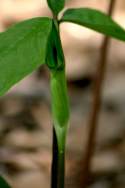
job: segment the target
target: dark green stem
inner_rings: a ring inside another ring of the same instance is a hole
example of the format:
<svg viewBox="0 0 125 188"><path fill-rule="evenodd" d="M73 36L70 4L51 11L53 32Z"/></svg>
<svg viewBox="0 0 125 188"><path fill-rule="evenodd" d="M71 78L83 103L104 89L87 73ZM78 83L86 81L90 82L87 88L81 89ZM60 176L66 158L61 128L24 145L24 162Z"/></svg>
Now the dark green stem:
<svg viewBox="0 0 125 188"><path fill-rule="evenodd" d="M64 150L58 153L58 188L64 188L65 185L64 184L65 180L64 182L65 178L65 148Z"/></svg>
<svg viewBox="0 0 125 188"><path fill-rule="evenodd" d="M53 137L52 152L52 160L51 175L51 188L57 188L57 184L58 180L57 182L58 172L58 146L56 134L54 127L53 128Z"/></svg>
<svg viewBox="0 0 125 188"><path fill-rule="evenodd" d="M53 146L52 150L53 156L52 162L51 177L51 188L64 188L65 170L65 149L61 150L58 149L58 144L55 130L53 127Z"/></svg>

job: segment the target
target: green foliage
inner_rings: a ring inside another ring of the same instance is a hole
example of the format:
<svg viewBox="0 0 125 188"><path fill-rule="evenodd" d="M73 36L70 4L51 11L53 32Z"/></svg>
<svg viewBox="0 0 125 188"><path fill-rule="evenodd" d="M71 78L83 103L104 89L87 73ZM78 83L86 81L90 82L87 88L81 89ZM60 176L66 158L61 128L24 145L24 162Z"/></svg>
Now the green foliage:
<svg viewBox="0 0 125 188"><path fill-rule="evenodd" d="M101 33L120 40L125 41L125 30L121 27L108 16L105 14L99 11L93 9L85 8L80 8L76 9L69 9L65 12L64 13L63 18L62 16L61 22L70 22L78 24L82 26L84 26L91 29Z"/></svg>
<svg viewBox="0 0 125 188"><path fill-rule="evenodd" d="M49 36L50 36L52 28L52 20L48 18L33 18L33 19L22 22L13 26L8 30L5 32L0 34L0 95L1 95L5 94L8 90L9 88L29 74L40 66L40 65L45 63Z"/></svg>
<svg viewBox="0 0 125 188"><path fill-rule="evenodd" d="M0 176L0 188L11 188L8 184L3 178L4 177Z"/></svg>
<svg viewBox="0 0 125 188"><path fill-rule="evenodd" d="M65 4L65 0L47 0L48 4L48 5L52 11L54 15L58 15L59 12L63 9Z"/></svg>

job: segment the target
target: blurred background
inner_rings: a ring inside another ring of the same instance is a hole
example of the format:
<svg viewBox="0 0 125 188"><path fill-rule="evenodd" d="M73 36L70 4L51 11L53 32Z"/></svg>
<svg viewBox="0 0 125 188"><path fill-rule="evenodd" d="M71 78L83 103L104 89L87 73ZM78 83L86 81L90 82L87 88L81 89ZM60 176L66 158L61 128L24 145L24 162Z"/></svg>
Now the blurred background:
<svg viewBox="0 0 125 188"><path fill-rule="evenodd" d="M52 135L52 126L50 98L49 77L48 71L46 67L42 67L31 75L27 77L9 91L5 96L0 98L0 173L3 174L14 188L42 188L49 188L50 182L51 151ZM88 128L88 120L92 103L92 98L93 84L95 77L97 65L99 59L101 42L103 38L100 34L73 24L66 23L61 25L61 37L66 59L66 69L71 110L71 120L67 143L66 166L66 188L80 188L79 178L81 169L83 166L83 158L84 154ZM96 149L92 161L92 166L91 170L92 176L92 180L87 188L125 188L125 83L125 43L112 39L110 45L108 60L108 64L103 93L103 100L99 122L98 133L96 140ZM38 16L51 16L51 13L47 6L46 0L0 0L0 32L4 31L13 24L25 19ZM109 0L67 0L66 7L90 7L99 9L106 12ZM125 28L125 0L117 0L114 13L114 19Z"/></svg>

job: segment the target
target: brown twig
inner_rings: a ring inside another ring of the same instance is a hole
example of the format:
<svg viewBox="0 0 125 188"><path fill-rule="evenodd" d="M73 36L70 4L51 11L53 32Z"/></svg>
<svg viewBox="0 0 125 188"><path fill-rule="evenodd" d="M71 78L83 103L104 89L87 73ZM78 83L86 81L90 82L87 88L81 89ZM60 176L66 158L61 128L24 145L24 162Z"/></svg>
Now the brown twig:
<svg viewBox="0 0 125 188"><path fill-rule="evenodd" d="M103 41L100 54L100 58L97 69L95 83L93 97L93 102L91 114L90 113L89 128L88 139L86 149L84 161L84 166L82 176L82 188L85 188L89 181L92 157L94 152L95 146L96 136L99 116L101 104L102 98L102 93L104 78L106 70L107 60L109 48L109 40L110 40L106 35L103 40ZM109 4L108 11L108 15L111 16L113 12L116 0L111 0Z"/></svg>

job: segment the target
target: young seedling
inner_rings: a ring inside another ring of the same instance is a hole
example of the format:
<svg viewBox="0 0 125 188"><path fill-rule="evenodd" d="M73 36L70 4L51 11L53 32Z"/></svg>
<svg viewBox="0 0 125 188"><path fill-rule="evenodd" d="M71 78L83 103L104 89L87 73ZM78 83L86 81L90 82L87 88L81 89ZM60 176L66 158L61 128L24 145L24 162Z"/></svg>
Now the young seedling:
<svg viewBox="0 0 125 188"><path fill-rule="evenodd" d="M0 96L4 95L12 86L21 80L26 76L31 73L38 68L41 64L46 64L50 71L50 79L52 102L52 110L54 134L53 139L53 159L52 172L56 174L52 174L52 181L51 188L64 188L65 164L65 149L67 133L69 122L69 105L67 93L67 87L65 73L65 60L62 47L60 36L59 25L64 22L70 22L81 25L94 30L108 36L113 37L120 40L125 41L125 30L121 28L118 24L105 14L101 12L94 9L86 8L70 9L66 10L59 21L58 16L59 12L63 9L65 4L65 0L47 0L49 6L53 14L53 18L42 17L30 19L17 24L13 26L6 31L0 34ZM0 182L0 187L4 188L8 188L4 180L4 184L1 177Z"/></svg>

